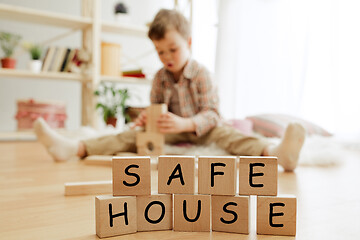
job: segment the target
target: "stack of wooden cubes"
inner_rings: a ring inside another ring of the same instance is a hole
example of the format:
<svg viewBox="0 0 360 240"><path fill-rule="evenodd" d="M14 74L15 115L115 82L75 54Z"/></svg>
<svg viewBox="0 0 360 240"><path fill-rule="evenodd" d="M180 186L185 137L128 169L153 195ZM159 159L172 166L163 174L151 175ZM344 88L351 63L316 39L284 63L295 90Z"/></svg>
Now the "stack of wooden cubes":
<svg viewBox="0 0 360 240"><path fill-rule="evenodd" d="M154 193L151 189L151 174L150 157L114 157L112 161L113 175L113 195L96 196L96 233L100 238L132 233L139 231L172 230L177 231L218 231L245 234L249 234L249 221L250 195L257 195L257 234L286 235L294 236L296 232L296 196L278 197L278 178L277 157L256 157L214 156L198 157L198 193L195 192L195 166L196 156L158 156L158 191ZM237 164L239 176L237 177ZM237 178L239 183L237 188Z"/></svg>

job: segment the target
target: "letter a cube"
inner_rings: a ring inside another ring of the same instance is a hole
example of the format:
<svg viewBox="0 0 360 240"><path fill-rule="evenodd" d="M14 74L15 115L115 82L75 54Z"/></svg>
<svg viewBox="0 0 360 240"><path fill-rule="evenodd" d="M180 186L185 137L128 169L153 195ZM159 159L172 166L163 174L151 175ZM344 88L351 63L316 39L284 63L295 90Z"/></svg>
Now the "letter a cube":
<svg viewBox="0 0 360 240"><path fill-rule="evenodd" d="M191 156L159 156L158 161L158 193L173 193L190 194L194 194L195 188L195 157Z"/></svg>

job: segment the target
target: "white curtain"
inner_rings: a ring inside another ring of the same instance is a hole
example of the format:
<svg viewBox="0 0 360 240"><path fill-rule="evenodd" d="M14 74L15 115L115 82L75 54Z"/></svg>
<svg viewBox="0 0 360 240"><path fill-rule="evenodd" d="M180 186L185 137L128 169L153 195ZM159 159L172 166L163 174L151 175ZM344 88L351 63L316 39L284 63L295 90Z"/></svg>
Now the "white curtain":
<svg viewBox="0 0 360 240"><path fill-rule="evenodd" d="M263 113L282 113L301 117L316 123L335 133L360 133L360 16L357 12L360 8L360 1L353 0L222 0L219 3L219 21L215 78L219 87L221 113L226 118L242 118L249 115Z"/></svg>

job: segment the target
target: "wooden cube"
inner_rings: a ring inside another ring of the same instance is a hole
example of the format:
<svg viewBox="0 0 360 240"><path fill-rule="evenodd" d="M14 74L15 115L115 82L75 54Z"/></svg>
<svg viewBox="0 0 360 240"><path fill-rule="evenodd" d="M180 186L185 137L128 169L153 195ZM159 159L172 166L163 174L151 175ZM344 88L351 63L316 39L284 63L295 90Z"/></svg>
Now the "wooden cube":
<svg viewBox="0 0 360 240"><path fill-rule="evenodd" d="M65 183L65 196L87 195L98 194L107 194L112 193L113 189L112 188L112 181L90 181L88 182L73 182Z"/></svg>
<svg viewBox="0 0 360 240"><path fill-rule="evenodd" d="M138 231L146 231L163 230L167 230L172 229L172 221L173 217L172 210L173 212L172 199L172 195L168 194L154 194L156 195L142 196L137 196L137 215Z"/></svg>
<svg viewBox="0 0 360 240"><path fill-rule="evenodd" d="M138 155L145 156L158 156L164 154L165 137L164 134L152 132L137 132L136 137L136 143Z"/></svg>
<svg viewBox="0 0 360 240"><path fill-rule="evenodd" d="M201 232L206 232L210 230L211 195L196 195L174 194L174 231Z"/></svg>
<svg viewBox="0 0 360 240"><path fill-rule="evenodd" d="M96 234L101 238L115 236L125 234L133 233L137 231L137 218L136 197L131 196L121 197L115 197L111 195L104 195L95 197L96 228Z"/></svg>
<svg viewBox="0 0 360 240"><path fill-rule="evenodd" d="M82 162L88 165L97 165L108 166L112 166L112 161L113 155L90 155L88 156L82 160Z"/></svg>
<svg viewBox="0 0 360 240"><path fill-rule="evenodd" d="M217 196L213 195L211 198L212 212L212 230L217 231L248 234L249 232L249 196Z"/></svg>
<svg viewBox="0 0 360 240"><path fill-rule="evenodd" d="M195 157L191 156L159 156L158 161L158 193L175 193L190 194L194 194L195 188L194 184L195 182Z"/></svg>
<svg viewBox="0 0 360 240"><path fill-rule="evenodd" d="M277 194L278 169L276 157L242 157L241 155L239 166L239 195L257 195L276 196Z"/></svg>
<svg viewBox="0 0 360 240"><path fill-rule="evenodd" d="M199 194L227 195L236 195L236 157L198 157L198 190Z"/></svg>
<svg viewBox="0 0 360 240"><path fill-rule="evenodd" d="M260 234L279 235L296 236L296 196L283 196L279 197L261 196L257 196L257 233Z"/></svg>
<svg viewBox="0 0 360 240"><path fill-rule="evenodd" d="M113 157L112 163L113 183L113 196L146 195L151 195L151 172L150 157L137 157Z"/></svg>
<svg viewBox="0 0 360 240"><path fill-rule="evenodd" d="M167 113L167 105L165 104L152 104L151 106L147 107L146 112L147 110L146 128L146 132L152 132L159 133L158 127L157 126L157 122L160 116L163 114Z"/></svg>

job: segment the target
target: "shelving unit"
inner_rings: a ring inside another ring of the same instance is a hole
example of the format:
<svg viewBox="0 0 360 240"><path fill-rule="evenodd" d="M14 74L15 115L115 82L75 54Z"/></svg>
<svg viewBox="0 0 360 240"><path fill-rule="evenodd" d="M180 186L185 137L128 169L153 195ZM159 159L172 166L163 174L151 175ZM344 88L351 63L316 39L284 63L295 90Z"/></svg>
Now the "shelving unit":
<svg viewBox="0 0 360 240"><path fill-rule="evenodd" d="M102 81L115 82L127 83L138 84L151 84L151 80L139 78L131 77L121 77L105 76L101 76L100 80Z"/></svg>
<svg viewBox="0 0 360 240"><path fill-rule="evenodd" d="M3 77L24 78L39 79L60 80L77 81L81 82L85 82L87 80L86 79L83 75L79 74L71 73L48 72L34 73L30 71L25 70L21 70L7 69L0 68L0 76Z"/></svg>
<svg viewBox="0 0 360 240"><path fill-rule="evenodd" d="M24 22L61 27L70 28L74 28L83 29L91 26L92 22L92 19L84 17L74 16L64 14L60 14L52 12L40 11L38 10L21 7L4 4L0 4L0 19L4 19L9 20Z"/></svg>
<svg viewBox="0 0 360 240"><path fill-rule="evenodd" d="M102 32L119 34L123 34L141 37L146 37L147 32L147 28L144 26L140 26L128 24L122 24L104 21L102 21L102 27L101 25L102 31Z"/></svg>
<svg viewBox="0 0 360 240"><path fill-rule="evenodd" d="M34 73L25 70L9 69L0 69L0 77L53 80L68 81L76 81L82 83L82 125L97 127L95 107L95 98L93 94L100 81L108 81L125 83L144 84L151 84L149 80L125 77L112 77L100 75L100 55L101 33L110 33L140 37L146 37L147 30L146 26L139 26L128 24L120 24L101 20L101 0L82 0L82 16L73 16L66 14L61 14L53 12L38 10L6 4L0 4L0 19L12 20L20 22L29 23L59 27L82 31L82 47L88 50L92 55L91 63L93 67L91 76L87 76L80 74L70 73L48 72Z"/></svg>

